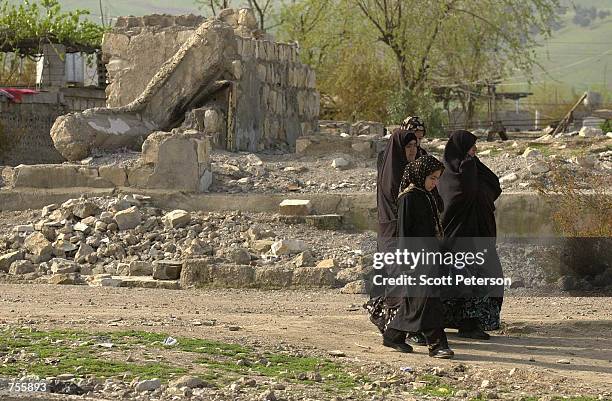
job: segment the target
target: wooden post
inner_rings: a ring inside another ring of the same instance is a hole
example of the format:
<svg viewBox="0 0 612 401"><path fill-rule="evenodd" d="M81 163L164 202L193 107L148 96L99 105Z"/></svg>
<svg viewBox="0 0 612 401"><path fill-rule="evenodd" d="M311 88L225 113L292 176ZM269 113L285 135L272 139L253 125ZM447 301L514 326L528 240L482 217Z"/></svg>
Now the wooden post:
<svg viewBox="0 0 612 401"><path fill-rule="evenodd" d="M571 119L573 112L586 97L587 93L585 92L564 117L559 123L551 135L554 136L559 133L565 131L565 130L569 124L569 120Z"/></svg>

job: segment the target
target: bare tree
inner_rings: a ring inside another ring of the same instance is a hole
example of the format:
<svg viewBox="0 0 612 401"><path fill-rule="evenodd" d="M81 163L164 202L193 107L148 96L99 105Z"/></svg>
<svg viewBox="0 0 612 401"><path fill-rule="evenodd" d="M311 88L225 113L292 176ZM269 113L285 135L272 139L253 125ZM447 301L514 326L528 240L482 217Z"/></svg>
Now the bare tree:
<svg viewBox="0 0 612 401"><path fill-rule="evenodd" d="M266 21L269 16L269 12L271 11L271 7L272 1L270 0L247 0L249 7L255 11L257 15L259 28L265 31L266 27Z"/></svg>

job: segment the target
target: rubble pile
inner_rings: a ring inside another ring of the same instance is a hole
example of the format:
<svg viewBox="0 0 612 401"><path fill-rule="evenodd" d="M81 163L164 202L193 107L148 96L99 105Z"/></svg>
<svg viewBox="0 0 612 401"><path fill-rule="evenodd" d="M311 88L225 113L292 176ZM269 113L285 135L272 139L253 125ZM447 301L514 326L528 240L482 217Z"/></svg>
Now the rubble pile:
<svg viewBox="0 0 612 401"><path fill-rule="evenodd" d="M335 215L330 215L331 222L322 221L323 215L313 224L296 226L296 222L289 216L266 214L244 214L238 211L226 213L192 213L182 210L165 211L152 206L150 197L139 195L126 195L113 198L109 197L72 199L60 205L54 204L43 207L38 218L28 224L15 225L12 230L0 236L0 276L60 284L88 283L94 285L123 286L122 281L114 276L146 277L149 285L154 281L175 280L168 288L178 288L178 279L184 279L185 286L210 282L231 286L287 286L291 285L337 287L360 280L370 264L368 257L374 250L374 240L369 234L329 230L320 230L315 227L339 228ZM204 264L211 275L194 281L192 270ZM362 291L362 282L352 284L355 291Z"/></svg>

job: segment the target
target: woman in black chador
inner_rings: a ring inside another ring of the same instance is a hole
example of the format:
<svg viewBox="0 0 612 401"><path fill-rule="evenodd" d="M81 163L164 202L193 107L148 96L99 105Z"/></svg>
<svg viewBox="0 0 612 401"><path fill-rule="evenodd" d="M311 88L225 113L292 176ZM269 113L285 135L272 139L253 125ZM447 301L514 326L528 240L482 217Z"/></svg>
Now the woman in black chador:
<svg viewBox="0 0 612 401"><path fill-rule="evenodd" d="M445 206L442 216L442 221L445 237L464 238L477 238L488 243L491 249L487 257L490 264L488 275L501 276L501 267L495 248L496 226L494 213L495 209L494 203L501 193L501 189L498 177L476 157L476 136L467 131L460 130L451 134L444 151L444 163L445 169L438 186L438 192L442 198ZM502 296L477 295L472 297L458 297L444 301L447 326L458 328L460 336L469 338L488 339L489 335L483 331L499 329ZM496 295L504 291L497 289Z"/></svg>
<svg viewBox="0 0 612 401"><path fill-rule="evenodd" d="M443 164L434 157L427 155L408 165L402 181L402 190L398 199L398 249L414 249L414 242L423 237L430 238L434 244L443 238L443 231L440 218L438 200L432 193L444 168ZM383 334L385 345L392 346L403 342L407 332L418 332L423 334L429 349L429 355L436 358L453 358L454 352L450 350L444 330L443 307L440 298L427 291L418 293L408 287L405 292L406 296L400 299L399 307L391 317Z"/></svg>

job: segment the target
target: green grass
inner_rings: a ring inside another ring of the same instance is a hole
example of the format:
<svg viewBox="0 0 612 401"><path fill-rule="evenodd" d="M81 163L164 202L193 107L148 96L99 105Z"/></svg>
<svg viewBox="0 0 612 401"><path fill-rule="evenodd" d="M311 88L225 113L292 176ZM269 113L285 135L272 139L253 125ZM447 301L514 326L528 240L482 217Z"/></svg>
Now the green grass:
<svg viewBox="0 0 612 401"><path fill-rule="evenodd" d="M414 390L417 394L433 396L438 397L444 397L444 398L453 396L456 391L454 388L446 384L441 383L440 378L434 375L428 374L424 374L419 377L420 380L427 382L427 386Z"/></svg>
<svg viewBox="0 0 612 401"><path fill-rule="evenodd" d="M195 374L214 386L225 385L244 376L260 376L283 379L305 385L318 385L325 391L343 392L367 382L367 378L349 374L342 365L327 359L309 356L297 356L267 352L257 353L254 349L241 345L188 337L177 337L178 344L170 347L162 345L166 334L137 331L123 331L94 334L70 330L41 331L24 329L5 329L0 331L0 351L18 354L23 350L28 354L33 355L32 359L22 360L0 366L0 376L14 377L23 374L37 375L41 377L56 376L63 373L71 373L78 377L89 375L103 378L120 375L125 381L137 377L142 379L159 378L165 382L181 374ZM161 348L173 355L179 353L187 358L166 358L172 360L189 360L190 369L171 362L156 361L141 363L124 361L131 351L144 355L160 355ZM317 372L325 379L322 383L315 383L308 375L307 380L298 380L301 373L310 374ZM110 349L97 346L100 342L109 342L114 345ZM268 364L256 363L263 358L269 360ZM237 365L241 359L249 362L244 365ZM195 370L191 362L196 364Z"/></svg>

